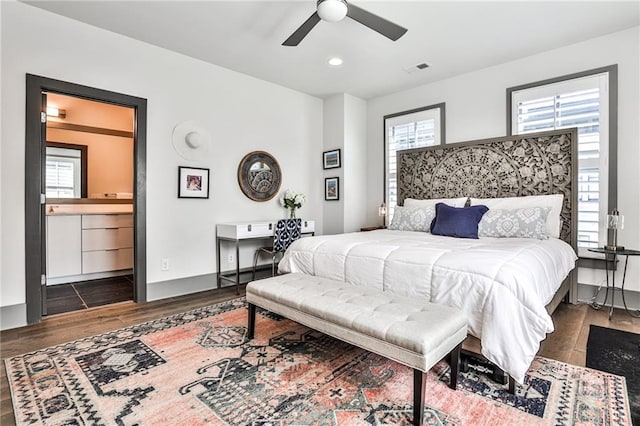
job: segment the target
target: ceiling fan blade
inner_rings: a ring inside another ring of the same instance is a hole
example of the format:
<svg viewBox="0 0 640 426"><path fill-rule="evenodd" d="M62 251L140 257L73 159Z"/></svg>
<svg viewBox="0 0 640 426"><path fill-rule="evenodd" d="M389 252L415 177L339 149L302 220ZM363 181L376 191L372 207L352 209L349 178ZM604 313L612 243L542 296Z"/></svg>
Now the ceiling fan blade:
<svg viewBox="0 0 640 426"><path fill-rule="evenodd" d="M398 40L403 35L407 32L407 29L354 5L348 2L348 9L347 16L377 32L394 41Z"/></svg>
<svg viewBox="0 0 640 426"><path fill-rule="evenodd" d="M316 11L281 45L286 46L297 46L307 35L321 19Z"/></svg>

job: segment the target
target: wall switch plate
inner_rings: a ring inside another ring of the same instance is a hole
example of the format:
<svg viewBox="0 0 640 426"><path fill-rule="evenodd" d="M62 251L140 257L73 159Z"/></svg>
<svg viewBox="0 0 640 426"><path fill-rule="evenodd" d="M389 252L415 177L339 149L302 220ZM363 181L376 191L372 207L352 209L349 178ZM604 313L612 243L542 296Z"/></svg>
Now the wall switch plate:
<svg viewBox="0 0 640 426"><path fill-rule="evenodd" d="M161 261L161 270L164 271L168 271L169 269L169 259L167 258L162 258Z"/></svg>
<svg viewBox="0 0 640 426"><path fill-rule="evenodd" d="M234 254L229 254L228 257L228 263L233 263L235 259L235 258Z"/></svg>

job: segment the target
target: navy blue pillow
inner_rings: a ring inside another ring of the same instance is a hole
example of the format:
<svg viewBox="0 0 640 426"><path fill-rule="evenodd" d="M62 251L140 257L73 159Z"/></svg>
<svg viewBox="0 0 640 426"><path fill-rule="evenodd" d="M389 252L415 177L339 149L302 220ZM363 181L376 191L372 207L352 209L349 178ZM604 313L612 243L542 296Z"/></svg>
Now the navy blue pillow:
<svg viewBox="0 0 640 426"><path fill-rule="evenodd" d="M469 238L478 239L478 225L484 214L489 210L487 206L481 205L458 208L447 205L443 203L438 203L435 205L436 215L431 225L431 233L435 235L440 235L461 238Z"/></svg>

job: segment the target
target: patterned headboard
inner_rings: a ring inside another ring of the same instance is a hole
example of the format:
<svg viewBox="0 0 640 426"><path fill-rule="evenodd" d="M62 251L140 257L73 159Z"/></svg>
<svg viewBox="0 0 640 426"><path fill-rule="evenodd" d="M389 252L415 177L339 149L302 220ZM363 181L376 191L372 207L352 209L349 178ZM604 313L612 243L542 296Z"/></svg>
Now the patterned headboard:
<svg viewBox="0 0 640 426"><path fill-rule="evenodd" d="M405 198L428 199L434 198L467 197L486 198L564 193L564 203L561 214L562 222L561 238L577 250L577 128L554 131L441 145L398 152L398 204L402 205Z"/></svg>

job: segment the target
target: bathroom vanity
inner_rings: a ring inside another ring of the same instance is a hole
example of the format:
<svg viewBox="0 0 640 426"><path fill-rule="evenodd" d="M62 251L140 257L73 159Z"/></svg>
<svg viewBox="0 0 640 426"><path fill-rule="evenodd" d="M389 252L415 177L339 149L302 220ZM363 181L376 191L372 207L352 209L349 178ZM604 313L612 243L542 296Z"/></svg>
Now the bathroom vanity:
<svg viewBox="0 0 640 426"><path fill-rule="evenodd" d="M47 205L47 285L81 281L130 274L133 267L133 217L131 204L79 204L68 204L66 205Z"/></svg>

